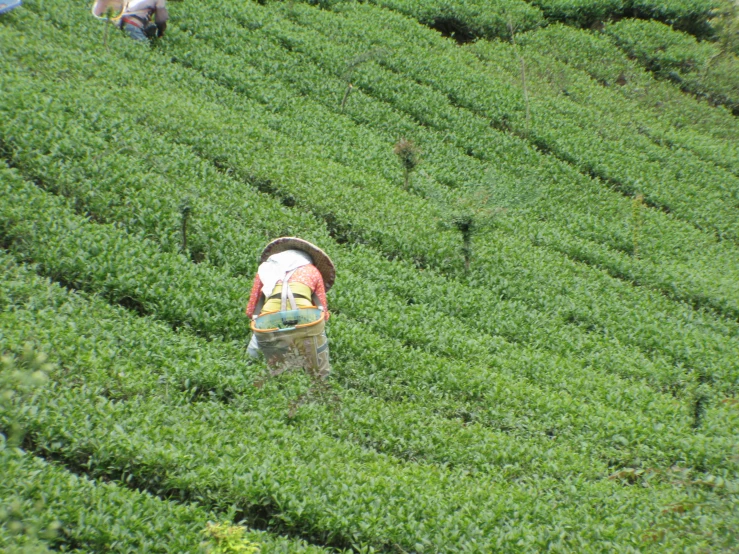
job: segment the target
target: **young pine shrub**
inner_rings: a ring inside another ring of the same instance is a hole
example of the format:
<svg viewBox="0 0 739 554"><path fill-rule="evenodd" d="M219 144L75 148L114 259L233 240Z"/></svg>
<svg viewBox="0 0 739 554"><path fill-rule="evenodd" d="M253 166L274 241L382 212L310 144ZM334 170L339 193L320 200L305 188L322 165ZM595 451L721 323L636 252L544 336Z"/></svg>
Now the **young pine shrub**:
<svg viewBox="0 0 739 554"><path fill-rule="evenodd" d="M181 249L183 254L187 255L188 251L188 226L190 218L192 215L192 207L189 201L183 201L180 207L181 219L181 240L182 238Z"/></svg>
<svg viewBox="0 0 739 554"><path fill-rule="evenodd" d="M181 253L195 263L201 263L207 258L207 244L203 242L202 237L197 233L197 229L193 227L193 218L195 214L193 203L193 198L187 196L181 202L179 207L180 215L180 230L181 242L180 247Z"/></svg>
<svg viewBox="0 0 739 554"><path fill-rule="evenodd" d="M632 254L634 258L639 258L639 249L643 224L644 198L644 194L637 194L632 201Z"/></svg>
<svg viewBox="0 0 739 554"><path fill-rule="evenodd" d="M491 194L479 192L456 200L454 204L449 206L446 220L442 223L442 227L455 229L460 232L462 241L462 252L466 273L470 270L473 254L472 242L475 234L482 229L492 225L496 215L503 212L505 208L491 205Z"/></svg>
<svg viewBox="0 0 739 554"><path fill-rule="evenodd" d="M413 141L403 138L401 138L395 145L393 151L398 157L404 170L404 186L407 191L409 189L410 175L415 169L420 162L420 150Z"/></svg>
<svg viewBox="0 0 739 554"><path fill-rule="evenodd" d="M476 227L476 219L471 212L466 211L457 214L452 218L452 222L455 228L461 233L463 242L462 251L464 259L465 271L469 271L471 262L472 252L471 242L472 234Z"/></svg>

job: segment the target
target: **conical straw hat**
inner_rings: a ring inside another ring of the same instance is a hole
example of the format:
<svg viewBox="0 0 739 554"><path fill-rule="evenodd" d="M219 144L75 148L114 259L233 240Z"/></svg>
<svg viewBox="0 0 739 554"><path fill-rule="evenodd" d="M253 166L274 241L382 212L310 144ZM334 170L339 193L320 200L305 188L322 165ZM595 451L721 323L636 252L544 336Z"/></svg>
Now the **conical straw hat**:
<svg viewBox="0 0 739 554"><path fill-rule="evenodd" d="M324 251L308 241L295 237L281 237L270 242L263 250L260 261L265 262L272 255L288 250L294 249L302 251L310 255L314 264L323 277L326 292L331 288L335 280L335 266L329 257Z"/></svg>

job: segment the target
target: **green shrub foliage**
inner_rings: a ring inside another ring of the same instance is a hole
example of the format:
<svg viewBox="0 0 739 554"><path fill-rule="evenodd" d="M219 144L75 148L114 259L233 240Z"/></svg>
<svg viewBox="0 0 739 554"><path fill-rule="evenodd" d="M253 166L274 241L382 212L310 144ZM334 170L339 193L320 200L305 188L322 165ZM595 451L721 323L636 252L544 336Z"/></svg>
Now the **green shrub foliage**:
<svg viewBox="0 0 739 554"><path fill-rule="evenodd" d="M11 552L82 551L210 552L355 552L722 551L734 548L738 522L739 234L735 210L739 178L739 125L716 94L724 81L704 79L702 92L687 86L711 71L729 77L714 43L696 41L675 27L700 34L712 7L700 2L637 3L549 2L230 2L176 3L165 39L143 48L63 0L29 0L0 21L0 247L0 474L0 550ZM250 330L243 311L262 245L279 235L300 235L326 248L339 269L329 298L332 377L325 384L330 406L306 394L312 383L299 372L264 381L265 365L245 356ZM656 18L674 26L633 21L607 22L622 14ZM397 153L412 178L402 183Z"/></svg>

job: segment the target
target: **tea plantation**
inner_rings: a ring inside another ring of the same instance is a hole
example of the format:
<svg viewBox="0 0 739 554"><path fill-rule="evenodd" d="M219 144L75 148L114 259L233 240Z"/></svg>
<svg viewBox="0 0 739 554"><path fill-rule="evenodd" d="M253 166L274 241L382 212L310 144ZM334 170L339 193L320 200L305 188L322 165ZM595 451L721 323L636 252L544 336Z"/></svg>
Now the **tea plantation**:
<svg viewBox="0 0 739 554"><path fill-rule="evenodd" d="M22 7L0 16L0 546L2 552L357 552L361 553L616 552L739 552L739 60L732 36L716 34L718 0L371 0L171 2L167 35L149 45L136 43L112 26L91 17L86 1L24 0ZM267 366L245 354L250 332L244 310L263 245L282 235L300 236L325 248L337 266L337 282L329 294L331 374L327 393L295 406L312 382L297 371L266 380ZM243 533L238 548L215 550L217 529ZM419 157L404 168L396 153L401 140Z"/></svg>

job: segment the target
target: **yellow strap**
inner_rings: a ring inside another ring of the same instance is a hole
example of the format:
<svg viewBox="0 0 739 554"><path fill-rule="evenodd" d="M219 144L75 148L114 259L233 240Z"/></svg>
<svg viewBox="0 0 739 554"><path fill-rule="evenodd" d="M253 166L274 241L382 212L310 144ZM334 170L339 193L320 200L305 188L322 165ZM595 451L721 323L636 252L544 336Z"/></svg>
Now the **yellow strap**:
<svg viewBox="0 0 739 554"><path fill-rule="evenodd" d="M298 308L313 306L312 300L306 300L312 298L312 290L305 284L298 282L290 282L289 286L294 294L299 294L305 298L299 297L295 299ZM263 306L260 313L272 312L281 310L281 298L273 298L267 300ZM281 295L282 287L281 283L275 286L272 292L272 296Z"/></svg>
<svg viewBox="0 0 739 554"><path fill-rule="evenodd" d="M299 294L305 297L310 299L312 296L312 291L309 286L299 282L295 281L289 283L290 290L295 294ZM275 296L277 294L281 294L282 290L282 283L278 283L274 288L272 292L271 296Z"/></svg>

